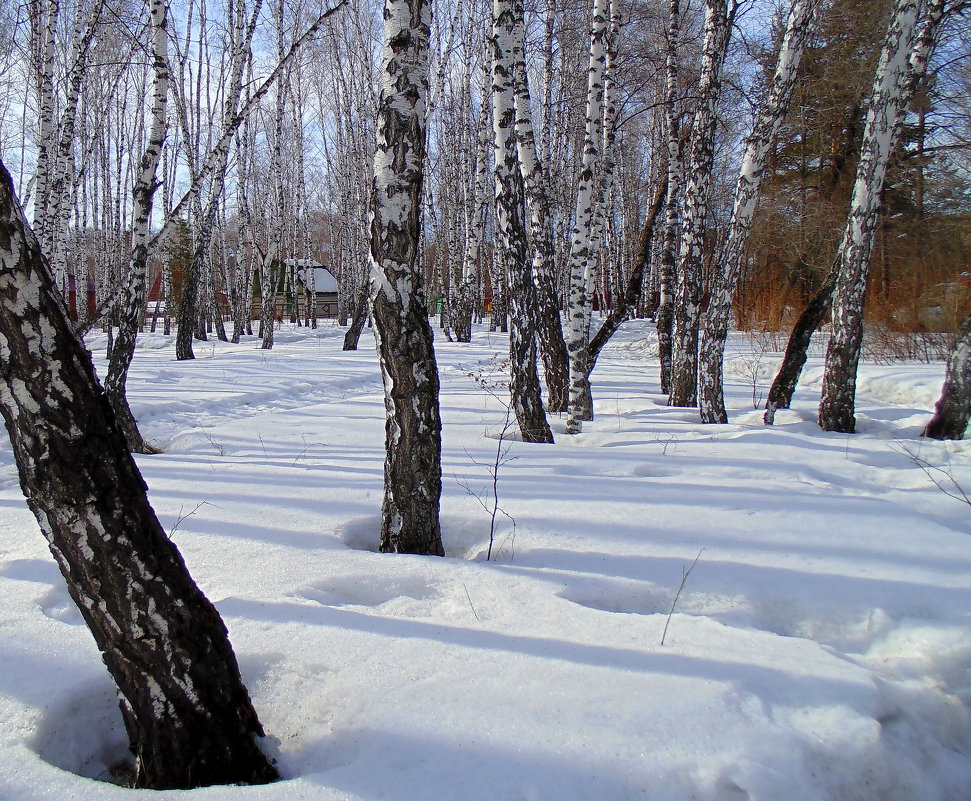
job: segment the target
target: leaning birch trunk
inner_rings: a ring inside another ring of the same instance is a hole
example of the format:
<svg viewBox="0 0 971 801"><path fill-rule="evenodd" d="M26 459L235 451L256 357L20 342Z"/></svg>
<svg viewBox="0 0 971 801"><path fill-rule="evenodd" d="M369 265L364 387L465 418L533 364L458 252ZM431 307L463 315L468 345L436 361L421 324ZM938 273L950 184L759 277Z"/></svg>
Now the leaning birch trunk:
<svg viewBox="0 0 971 801"><path fill-rule="evenodd" d="M767 395L766 412L763 419L766 425L774 424L775 415L778 409L789 409L793 395L806 362L813 335L819 327L831 303L835 279L835 266L831 271L823 285L813 297L796 322L790 335L781 365Z"/></svg>
<svg viewBox="0 0 971 801"><path fill-rule="evenodd" d="M161 526L148 502L147 489L96 379L90 356L73 331L48 267L16 201L11 177L0 163L0 343L0 409L8 431L24 494L76 603L118 688L123 720L137 761L135 785L155 789L191 788L204 785L265 783L278 777L254 738L264 733L245 687L222 620L187 572L183 559Z"/></svg>
<svg viewBox="0 0 971 801"><path fill-rule="evenodd" d="M832 332L826 356L818 421L822 430L852 433L855 429L855 398L856 376L863 336L863 308L868 284L872 245L878 221L880 198L890 159L898 140L910 101L924 72L943 16L947 0L929 0L921 11L921 0L898 0L888 28L886 40L877 67L861 145L861 157L857 170L848 219L839 251L832 309Z"/></svg>
<svg viewBox="0 0 971 801"><path fill-rule="evenodd" d="M658 341L660 374L660 391L666 395L670 392L674 296L677 267L679 204L682 174L682 149L680 139L680 123L677 110L678 76L678 59L680 39L680 0L670 0L668 11L669 16L666 34L666 81L664 107L667 159L667 195L665 201L665 224L659 272L659 302L656 314L656 325Z"/></svg>
<svg viewBox="0 0 971 801"><path fill-rule="evenodd" d="M380 545L381 551L444 555L439 518L441 487L441 423L438 400L439 380L423 284L421 245L421 213L429 59L430 7L427 0L384 0L384 44L380 69L381 87L378 105L370 227L372 312L379 361L385 389L386 423L386 457Z"/></svg>
<svg viewBox="0 0 971 801"><path fill-rule="evenodd" d="M519 163L515 130L515 81L517 10L516 0L493 0L492 48L493 80L492 85L493 119L495 142L496 220L499 247L504 251L510 315L510 391L512 407L524 442L552 443L553 436L545 415L538 377L535 329L536 302L523 213L525 199L523 178Z"/></svg>
<svg viewBox="0 0 971 801"><path fill-rule="evenodd" d="M156 174L166 133L166 117L169 71L167 52L167 26L168 0L151 0L149 29L152 35L151 53L154 76L150 131L140 166L139 176L132 191L133 205L132 251L123 294L118 307L119 327L112 350L104 386L106 394L131 451L137 453L156 452L143 439L127 400L126 385L128 372L134 355L139 323L144 307L148 252L147 242L156 186Z"/></svg>
<svg viewBox="0 0 971 801"><path fill-rule="evenodd" d="M704 45L698 91L699 98L693 119L684 193L684 213L673 316L672 355L669 406L693 406L697 403L698 334L700 321L701 279L707 209L710 200L716 121L716 107L721 88L721 71L730 37L733 10L726 7L726 0L706 0Z"/></svg>
<svg viewBox="0 0 971 801"><path fill-rule="evenodd" d="M641 233L634 265L626 285L589 344L588 371L592 373L602 350L636 306L641 296L645 273L649 272L654 234L667 194L666 175L647 213Z"/></svg>
<svg viewBox="0 0 971 801"><path fill-rule="evenodd" d="M934 415L923 431L921 435L936 439L963 439L971 414L971 313L964 320L954 346L948 358L946 374L941 396L937 402Z"/></svg>
<svg viewBox="0 0 971 801"><path fill-rule="evenodd" d="M742 256L751 230L770 147L786 115L800 60L813 26L813 19L821 0L795 0L790 11L769 94L761 108L751 134L738 178L728 237L722 256L721 270L717 276L705 318L699 361L699 403L701 419L703 423L728 423L724 400L723 375L724 352L735 290L741 269Z"/></svg>
<svg viewBox="0 0 971 801"><path fill-rule="evenodd" d="M348 330L345 334L342 351L353 351L357 350L359 342L366 320L370 287L367 280L363 280L356 299Z"/></svg>
<svg viewBox="0 0 971 801"><path fill-rule="evenodd" d="M539 159L532 122L524 43L524 7L521 0L516 1L514 86L515 128L519 161L525 184L530 237L532 242L532 276L535 287L537 303L537 334L544 366L549 410L553 412L566 412L568 401L569 375L569 357L563 332L559 300L556 292L553 236L548 183L543 162Z"/></svg>
<svg viewBox="0 0 971 801"><path fill-rule="evenodd" d="M590 42L587 89L585 131L574 227L572 232L568 274L569 278L567 346L570 359L570 380L566 434L581 433L582 421L592 419L593 413L589 390L588 349L592 308L592 285L596 246L593 234L596 215L596 205L604 199L596 197L597 177L602 157L602 126L605 64L609 6L608 0L594 0Z"/></svg>

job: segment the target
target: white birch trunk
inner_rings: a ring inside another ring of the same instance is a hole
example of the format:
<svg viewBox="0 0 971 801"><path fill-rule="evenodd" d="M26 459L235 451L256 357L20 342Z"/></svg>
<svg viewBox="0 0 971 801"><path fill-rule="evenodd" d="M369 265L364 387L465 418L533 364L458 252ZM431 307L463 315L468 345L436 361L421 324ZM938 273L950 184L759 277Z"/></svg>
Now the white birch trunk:
<svg viewBox="0 0 971 801"><path fill-rule="evenodd" d="M523 212L525 203L524 184L516 140L515 79L517 52L521 40L516 34L521 21L514 0L494 0L492 33L493 65L492 98L495 141L496 219L499 246L504 253L510 316L510 391L512 407L524 441L550 444L554 440L543 407L536 363L536 346L535 331L536 301Z"/></svg>
<svg viewBox="0 0 971 801"><path fill-rule="evenodd" d="M458 342L470 342L474 304L476 300L478 281L478 265L480 246L483 237L489 201L488 166L488 157L490 122L490 110L489 93L488 88L484 93L481 107L475 161L476 165L472 207L466 227L466 239L462 265L463 271L455 314L455 334Z"/></svg>
<svg viewBox="0 0 971 801"><path fill-rule="evenodd" d="M897 0L877 67L861 145L861 156L852 193L850 211L839 250L832 310L832 333L827 350L818 422L823 430L851 433L855 430L855 394L856 376L863 336L863 310L869 278L872 245L877 224L880 199L889 162L897 142L910 101L925 70L945 11L946 0Z"/></svg>
<svg viewBox="0 0 971 801"><path fill-rule="evenodd" d="M962 439L965 434L971 414L971 313L965 319L947 361L946 375L941 395L936 404L934 415L923 431L922 436L938 439Z"/></svg>
<svg viewBox="0 0 971 801"><path fill-rule="evenodd" d="M537 305L537 333L544 364L549 408L553 412L561 412L567 409L569 377L569 361L560 314L560 306L556 292L553 235L550 207L549 189L545 164L538 155L531 115L530 98L525 59L523 4L517 0L515 12L516 16L514 53L516 57L514 90L515 124L518 157L525 184L530 237L532 245L532 275L536 291Z"/></svg>
<svg viewBox="0 0 971 801"><path fill-rule="evenodd" d="M723 359L735 290L741 269L743 253L751 230L770 147L786 114L802 54L813 28L813 20L821 0L795 0L789 13L785 32L781 45L770 91L759 112L747 145L736 186L732 215L728 236L704 321L699 370L699 405L702 423L728 423L724 402L723 381Z"/></svg>
<svg viewBox="0 0 971 801"><path fill-rule="evenodd" d="M33 38L38 39L36 76L38 103L38 125L37 160L35 173L33 227L43 249L49 250L47 245L49 186L54 157L56 129L55 118L54 66L56 57L56 31L60 8L59 0L35 0L31 5L32 24L37 28Z"/></svg>
<svg viewBox="0 0 971 801"><path fill-rule="evenodd" d="M384 0L384 45L381 62L371 218L371 300L378 354L384 384L387 419L385 477L380 546L382 551L444 555L439 518L441 487L441 423L438 400L439 380L422 278L421 209L425 144L426 101L428 92L430 7L426 0Z"/></svg>
<svg viewBox="0 0 971 801"><path fill-rule="evenodd" d="M660 391L666 394L670 392L674 296L677 265L679 205L682 180L682 151L680 139L680 121L677 107L678 85L678 57L680 41L680 0L670 0L668 7L668 26L666 30L665 57L665 91L664 110L666 146L667 190L665 205L664 233L658 281L659 300L656 316L660 369Z"/></svg>
<svg viewBox="0 0 971 801"><path fill-rule="evenodd" d="M594 236L596 205L604 200L596 196L599 187L598 174L602 159L602 138L604 83L609 7L609 0L594 0L587 79L586 117L582 159L568 269L569 282L566 341L570 360L570 380L566 434L580 433L583 420L592 418L589 397L588 347L592 306L592 288L596 243Z"/></svg>
<svg viewBox="0 0 971 801"><path fill-rule="evenodd" d="M699 98L693 120L684 191L684 211L673 318L671 383L668 403L672 406L694 406L697 398L698 331L700 321L701 277L707 208L710 197L716 118L716 106L721 89L721 70L727 50L735 7L734 0L706 0L704 43L698 91Z"/></svg>

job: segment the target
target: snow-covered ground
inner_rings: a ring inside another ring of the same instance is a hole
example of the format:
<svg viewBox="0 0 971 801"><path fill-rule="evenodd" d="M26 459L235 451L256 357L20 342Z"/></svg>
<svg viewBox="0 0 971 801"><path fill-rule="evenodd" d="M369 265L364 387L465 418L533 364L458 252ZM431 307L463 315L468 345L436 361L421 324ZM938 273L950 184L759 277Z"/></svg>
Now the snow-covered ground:
<svg viewBox="0 0 971 801"><path fill-rule="evenodd" d="M821 375L820 359L811 360L793 407L767 429L752 402L765 392L779 357L739 337L729 350L728 426L702 426L693 410L667 408L660 394L649 326L627 325L602 357L594 377L597 419L572 439L554 419L555 446L500 440L505 418L500 368L508 344L501 335L478 331L471 346L438 342L444 426L443 559L375 553L382 482L384 411L373 343L366 333L359 353L341 353L341 329L283 330L270 352L245 344L197 343L195 362L176 363L172 341L145 335L130 378L132 404L146 434L165 452L138 459L160 518L225 621L284 780L272 786L167 793L192 801L288 799L422 801L852 801L968 801L971 788L971 507L936 488L917 460L942 468L932 476L971 491L971 443L930 443L917 438L941 387L943 365L863 366L858 394L859 434L823 434L814 423ZM0 801L157 798L99 781L124 754L124 736L110 681L19 490L5 435L0 460ZM493 562L487 562L490 496L490 465L504 447ZM96 361L103 372L104 340L92 339ZM674 595L697 557L671 616Z"/></svg>

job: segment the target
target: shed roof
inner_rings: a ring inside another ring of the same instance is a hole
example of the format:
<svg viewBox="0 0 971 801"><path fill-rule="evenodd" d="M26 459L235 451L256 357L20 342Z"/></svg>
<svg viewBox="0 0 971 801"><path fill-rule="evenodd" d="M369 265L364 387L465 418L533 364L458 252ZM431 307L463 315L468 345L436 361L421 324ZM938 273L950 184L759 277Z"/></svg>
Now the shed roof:
<svg viewBox="0 0 971 801"><path fill-rule="evenodd" d="M311 268L314 274L315 291L319 293L336 293L338 289L337 279L325 266L315 260L307 259L286 259L285 264L296 266L299 277L305 284L309 282Z"/></svg>

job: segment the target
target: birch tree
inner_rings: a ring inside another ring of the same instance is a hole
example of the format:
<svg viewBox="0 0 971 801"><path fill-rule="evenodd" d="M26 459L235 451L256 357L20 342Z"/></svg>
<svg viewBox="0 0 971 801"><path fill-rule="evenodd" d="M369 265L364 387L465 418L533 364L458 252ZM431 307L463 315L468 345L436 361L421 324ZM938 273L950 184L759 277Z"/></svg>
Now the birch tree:
<svg viewBox="0 0 971 801"><path fill-rule="evenodd" d="M504 254L509 295L510 327L510 391L512 405L524 442L551 443L553 439L543 406L536 363L536 302L523 211L525 203L524 184L516 138L515 90L517 50L521 45L521 34L517 32L522 23L522 12L516 0L493 0L492 49L493 78L492 85L493 120L495 139L496 219L498 239Z"/></svg>
<svg viewBox="0 0 971 801"><path fill-rule="evenodd" d="M805 44L811 35L813 19L821 0L796 0L790 9L769 93L761 107L750 136L736 186L734 202L727 240L721 256L721 267L715 282L705 317L699 368L699 404L702 423L726 423L728 419L724 401L723 378L723 362L733 299L741 267L743 253L755 214L760 188L772 142L786 113Z"/></svg>
<svg viewBox="0 0 971 801"><path fill-rule="evenodd" d="M285 210L283 176L284 120L289 96L290 70L289 65L277 81L273 114L273 125L270 134L271 147L269 169L270 191L270 203L260 205L267 209L265 231L266 240L262 247L258 247L260 259L261 311L260 328L262 336L261 349L272 349L274 340L274 307L279 280L273 270L274 264L281 263ZM276 24L277 62L282 63L285 53L284 16L285 12L283 0L278 0L273 9L274 20ZM254 235L253 242L258 242Z"/></svg>
<svg viewBox="0 0 971 801"><path fill-rule="evenodd" d="M156 189L156 175L166 131L166 117L169 77L167 46L168 1L164 0L151 0L149 7L150 50L154 75L148 140L140 164L138 177L132 192L134 202L131 255L122 297L119 306L119 329L111 352L105 384L105 391L130 450L138 454L152 451L144 441L128 403L126 391L127 374L133 357L139 323L143 312L147 268L149 228Z"/></svg>
<svg viewBox="0 0 971 801"><path fill-rule="evenodd" d="M441 486L441 423L438 400L439 380L423 285L421 243L421 208L424 173L426 105L429 76L430 7L426 0L384 0L384 43L381 61L371 217L371 301L378 354L384 385L387 420L384 493L380 545L381 551L443 555L439 517Z"/></svg>
<svg viewBox="0 0 971 801"><path fill-rule="evenodd" d="M147 500L147 490L96 380L90 356L73 332L51 274L15 198L9 172L0 164L0 375L0 409L11 440L23 491L77 606L93 634L108 669L118 688L122 715L136 761L136 786L157 789L187 788L214 784L265 783L278 778L256 741L264 732L239 675L237 662L218 613L193 582L178 551L163 530Z"/></svg>
<svg viewBox="0 0 971 801"><path fill-rule="evenodd" d="M48 189L51 175L56 124L54 73L56 54L56 39L61 0L33 0L30 6L31 40L31 53L35 63L34 76L37 98L38 128L37 155L34 183L34 224L38 230L38 237L41 242L46 242Z"/></svg>
<svg viewBox="0 0 971 801"><path fill-rule="evenodd" d="M513 49L515 127L518 159L525 184L532 255L532 277L535 287L537 311L537 334L544 365L549 410L553 412L567 411L569 372L569 357L564 336L555 282L556 272L549 190L546 166L539 156L533 127L524 38L525 20L518 16L526 14L521 2L516 7L517 18L513 33L516 39Z"/></svg>
<svg viewBox="0 0 971 801"><path fill-rule="evenodd" d="M678 97L680 25L680 0L668 0L668 21L665 38L665 79L664 112L666 140L667 190L665 205L664 236L661 255L658 286L659 300L656 316L660 369L660 389L662 393L670 394L674 300L679 238L679 204L682 180L682 154L680 120L677 104Z"/></svg>
<svg viewBox="0 0 971 801"><path fill-rule="evenodd" d="M693 117L689 152L685 166L684 209L673 317L672 360L669 406L694 406L697 401L698 338L700 315L702 262L704 255L704 237L710 196L716 122L716 106L721 90L721 72L726 55L737 6L736 0L705 0L704 41L698 89L698 101Z"/></svg>
<svg viewBox="0 0 971 801"><path fill-rule="evenodd" d="M818 420L822 430L852 433L855 428L855 394L856 376L863 336L863 308L869 277L870 259L882 190L891 155L898 140L903 121L919 80L924 72L947 7L947 0L897 0L876 71L863 135L860 162L857 169L850 210L838 255L832 307L832 333L827 350Z"/></svg>
<svg viewBox="0 0 971 801"><path fill-rule="evenodd" d="M473 200L465 233L466 238L462 264L462 272L454 314L454 329L457 342L471 342L473 314L479 282L479 260L489 203L489 153L491 122L491 80L486 69L486 75L484 80L476 141L475 166L475 178L473 188Z"/></svg>
<svg viewBox="0 0 971 801"><path fill-rule="evenodd" d="M946 375L941 395L936 404L934 415L922 432L923 436L938 439L962 439L966 432L971 414L971 313L964 320L947 361Z"/></svg>
<svg viewBox="0 0 971 801"><path fill-rule="evenodd" d="M603 130L604 72L606 61L606 39L609 27L609 0L594 0L591 26L582 163L579 178L575 220L572 234L568 270L569 277L567 346L570 358L570 384L566 433L580 433L583 420L592 419L588 379L588 350L592 304L592 282L596 250L595 233L596 205L603 200L598 197L598 181L602 158Z"/></svg>

